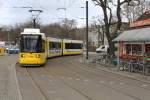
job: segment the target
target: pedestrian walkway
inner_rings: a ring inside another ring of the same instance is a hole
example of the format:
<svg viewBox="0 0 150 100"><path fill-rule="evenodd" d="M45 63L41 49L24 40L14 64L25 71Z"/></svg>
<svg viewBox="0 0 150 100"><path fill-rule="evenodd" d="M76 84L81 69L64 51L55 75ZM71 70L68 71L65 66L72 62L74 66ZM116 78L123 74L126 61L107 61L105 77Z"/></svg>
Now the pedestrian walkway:
<svg viewBox="0 0 150 100"><path fill-rule="evenodd" d="M6 55L4 56L0 56L0 100L21 100L21 96L19 90L18 84L16 76L15 67L15 65L17 61L17 55Z"/></svg>

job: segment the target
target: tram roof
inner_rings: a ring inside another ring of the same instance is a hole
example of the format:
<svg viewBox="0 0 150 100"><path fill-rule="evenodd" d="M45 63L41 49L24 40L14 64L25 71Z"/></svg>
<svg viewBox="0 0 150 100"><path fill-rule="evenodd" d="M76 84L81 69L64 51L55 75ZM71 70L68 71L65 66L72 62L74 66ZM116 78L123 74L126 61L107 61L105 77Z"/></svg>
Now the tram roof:
<svg viewBox="0 0 150 100"><path fill-rule="evenodd" d="M118 36L118 37L113 40L115 42L123 41L124 42L145 42L150 41L150 27L147 28L137 29L125 31Z"/></svg>
<svg viewBox="0 0 150 100"><path fill-rule="evenodd" d="M50 41L57 42L61 42L61 39L57 38L49 37L46 38Z"/></svg>
<svg viewBox="0 0 150 100"><path fill-rule="evenodd" d="M27 28L25 28L23 33L40 33L40 29Z"/></svg>
<svg viewBox="0 0 150 100"><path fill-rule="evenodd" d="M40 33L40 29L27 28L25 28L23 32L20 34L30 34L28 35L32 34L30 35L37 35L35 34L40 35L41 35L43 39L46 39L45 33Z"/></svg>
<svg viewBox="0 0 150 100"><path fill-rule="evenodd" d="M23 32L20 34L34 34L32 35L36 34L41 35L45 35L45 33L41 33L40 30L40 29L27 28L25 28Z"/></svg>
<svg viewBox="0 0 150 100"><path fill-rule="evenodd" d="M71 43L83 43L83 41L79 40L75 40L63 39L64 42Z"/></svg>

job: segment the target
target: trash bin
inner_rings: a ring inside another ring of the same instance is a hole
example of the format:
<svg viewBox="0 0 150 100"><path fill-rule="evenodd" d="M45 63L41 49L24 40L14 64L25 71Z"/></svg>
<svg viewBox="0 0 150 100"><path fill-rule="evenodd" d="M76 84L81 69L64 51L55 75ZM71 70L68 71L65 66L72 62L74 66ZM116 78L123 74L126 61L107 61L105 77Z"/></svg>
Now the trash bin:
<svg viewBox="0 0 150 100"><path fill-rule="evenodd" d="M113 60L113 64L116 65L118 64L118 59L117 58Z"/></svg>
<svg viewBox="0 0 150 100"><path fill-rule="evenodd" d="M145 70L145 74L148 75L150 75L150 66L146 66Z"/></svg>

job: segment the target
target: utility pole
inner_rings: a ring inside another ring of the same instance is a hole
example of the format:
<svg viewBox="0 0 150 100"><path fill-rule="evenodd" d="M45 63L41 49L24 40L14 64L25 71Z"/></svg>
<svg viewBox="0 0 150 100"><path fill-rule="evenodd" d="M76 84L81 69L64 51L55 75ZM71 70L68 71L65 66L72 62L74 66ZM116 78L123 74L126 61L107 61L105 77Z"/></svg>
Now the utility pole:
<svg viewBox="0 0 150 100"><path fill-rule="evenodd" d="M88 59L88 50L89 52L88 45L88 1L86 1L86 59Z"/></svg>

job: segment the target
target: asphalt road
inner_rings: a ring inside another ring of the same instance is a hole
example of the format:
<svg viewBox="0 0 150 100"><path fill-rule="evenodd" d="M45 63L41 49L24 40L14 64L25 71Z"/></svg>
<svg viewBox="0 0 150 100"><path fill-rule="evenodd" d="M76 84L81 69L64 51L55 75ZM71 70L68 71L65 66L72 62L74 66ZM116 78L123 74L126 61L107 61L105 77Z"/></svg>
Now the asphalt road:
<svg viewBox="0 0 150 100"><path fill-rule="evenodd" d="M46 65L41 67L20 67L17 63L16 68L17 78L19 83L19 87L22 98L22 100L150 100L150 84L142 82L143 81L134 80L130 78L115 74L100 70L93 68L93 66L88 66L84 64L81 62L82 58L81 56L64 56L66 57L61 57L50 59L48 61Z"/></svg>

